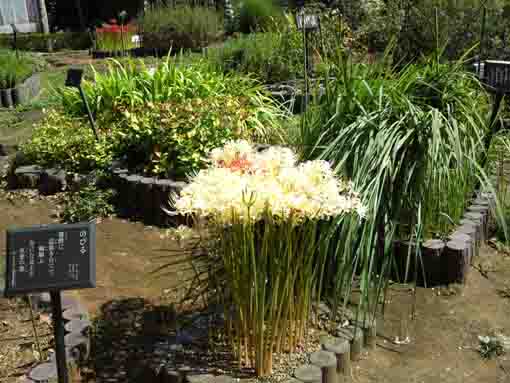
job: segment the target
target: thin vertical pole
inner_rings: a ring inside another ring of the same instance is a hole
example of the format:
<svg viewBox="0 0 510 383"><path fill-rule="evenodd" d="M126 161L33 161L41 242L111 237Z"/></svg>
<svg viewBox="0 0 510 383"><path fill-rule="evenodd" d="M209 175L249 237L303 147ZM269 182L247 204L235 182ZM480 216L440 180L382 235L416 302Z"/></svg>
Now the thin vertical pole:
<svg viewBox="0 0 510 383"><path fill-rule="evenodd" d="M480 65L481 64L484 53L483 49L484 45L485 36L486 22L486 8L484 3L483 7L482 18L481 30L480 43L479 63L479 65ZM480 66L479 67L479 71L480 70Z"/></svg>
<svg viewBox="0 0 510 383"><path fill-rule="evenodd" d="M83 91L83 89L80 84L80 86L78 86L78 88L82 99L86 108L87 113L93 132L97 142L99 139L97 131L95 124L94 119L91 112L85 95Z"/></svg>
<svg viewBox="0 0 510 383"><path fill-rule="evenodd" d="M33 307L32 300L30 295L27 296L28 300L28 305L30 312L30 314L33 330L36 343L37 351L39 354L39 360L42 360L43 357L39 339L38 335L37 326L36 327L34 312Z"/></svg>
<svg viewBox="0 0 510 383"><path fill-rule="evenodd" d="M68 383L69 381L66 358L65 344L64 339L64 330L62 310L61 296L60 291L54 291L50 293L52 303L53 313L53 319L54 333L56 349L56 358L58 377L58 383Z"/></svg>

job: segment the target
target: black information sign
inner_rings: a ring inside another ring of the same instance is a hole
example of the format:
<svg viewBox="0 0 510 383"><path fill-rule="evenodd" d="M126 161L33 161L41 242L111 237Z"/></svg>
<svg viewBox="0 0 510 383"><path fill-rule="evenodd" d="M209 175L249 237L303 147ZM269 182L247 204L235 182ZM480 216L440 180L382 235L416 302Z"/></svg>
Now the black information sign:
<svg viewBox="0 0 510 383"><path fill-rule="evenodd" d="M5 295L10 296L35 292L87 288L95 288L95 222L86 223L36 226L25 228L7 230L7 243L5 283Z"/></svg>

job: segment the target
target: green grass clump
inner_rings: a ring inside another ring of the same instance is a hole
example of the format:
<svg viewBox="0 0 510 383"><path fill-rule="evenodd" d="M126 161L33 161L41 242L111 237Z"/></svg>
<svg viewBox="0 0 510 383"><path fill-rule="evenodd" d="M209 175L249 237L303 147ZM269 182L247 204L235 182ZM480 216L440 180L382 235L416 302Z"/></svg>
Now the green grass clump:
<svg viewBox="0 0 510 383"><path fill-rule="evenodd" d="M227 41L223 46L208 50L208 58L216 67L226 72L233 71L250 75L264 83L274 83L302 77L303 73L303 50L301 38L298 31L286 33L271 32L252 34Z"/></svg>
<svg viewBox="0 0 510 383"><path fill-rule="evenodd" d="M137 23L143 31L143 37L144 47L149 48L156 48L164 50L172 49L177 50L203 47L217 40L221 37L223 24L222 15L214 9L209 7L171 6L156 6L146 11L144 15L139 19Z"/></svg>
<svg viewBox="0 0 510 383"><path fill-rule="evenodd" d="M329 277L326 284L343 294L342 299L348 300L353 276L360 275L362 291L360 303L375 310L378 295L384 291L389 277L397 269L392 246L395 239L421 244L425 239L445 237L461 217L478 181L486 185L486 177L478 162L483 151L482 138L487 131L488 98L477 79L463 69L463 62L443 63L436 54L420 63L398 69L388 66L389 58L373 65L354 64L348 56L342 56L334 68L336 78L327 81L325 95L309 108L302 122L297 142L305 159L321 158L332 162L338 172L351 179L371 214L356 235L348 239L338 230L338 242L343 244L330 257ZM420 246L416 246L417 251L411 251L412 263L420 256ZM399 279L405 276L400 269ZM407 280L417 277L408 275Z"/></svg>
<svg viewBox="0 0 510 383"><path fill-rule="evenodd" d="M17 54L11 50L0 50L0 89L8 89L13 88L20 84L34 73L37 69L37 63L32 57L27 54L20 52Z"/></svg>
<svg viewBox="0 0 510 383"><path fill-rule="evenodd" d="M105 190L99 189L94 186L90 185L80 189L80 190L65 197L62 211L60 215L61 220L67 223L72 223L88 221L98 218L104 218L114 214L114 209L112 202L115 193L109 189Z"/></svg>

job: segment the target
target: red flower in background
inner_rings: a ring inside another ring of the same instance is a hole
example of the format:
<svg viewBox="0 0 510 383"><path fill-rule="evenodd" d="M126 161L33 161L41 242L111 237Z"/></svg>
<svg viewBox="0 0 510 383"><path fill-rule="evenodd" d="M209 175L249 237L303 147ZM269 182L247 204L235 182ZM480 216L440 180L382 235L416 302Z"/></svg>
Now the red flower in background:
<svg viewBox="0 0 510 383"><path fill-rule="evenodd" d="M114 18L113 18L109 20L109 23L112 24L117 24L117 20Z"/></svg>

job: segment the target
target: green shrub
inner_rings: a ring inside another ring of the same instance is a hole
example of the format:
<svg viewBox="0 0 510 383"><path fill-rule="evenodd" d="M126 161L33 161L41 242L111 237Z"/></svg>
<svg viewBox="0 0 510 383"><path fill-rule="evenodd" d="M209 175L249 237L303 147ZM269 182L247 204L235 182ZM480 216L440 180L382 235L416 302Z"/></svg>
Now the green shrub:
<svg viewBox="0 0 510 383"><path fill-rule="evenodd" d="M265 32L242 36L227 41L220 47L208 49L208 59L218 68L226 72L233 71L251 75L264 83L275 83L304 77L304 56L303 33L296 28L294 17L290 14L284 14L266 19ZM329 69L329 61L337 56L338 50L343 51L350 31L340 16L328 11L320 12L322 33L310 35L310 52L312 57L314 73L323 74Z"/></svg>
<svg viewBox="0 0 510 383"><path fill-rule="evenodd" d="M101 190L94 186L87 186L80 189L79 191L66 196L63 205L63 209L60 215L61 220L67 223L83 222L98 218L104 218L114 214L114 209L112 202L115 193L111 189L105 190Z"/></svg>
<svg viewBox="0 0 510 383"><path fill-rule="evenodd" d="M143 31L143 43L144 47L149 48L165 50L171 49L176 50L197 48L209 45L210 43L218 40L221 36L221 31L223 24L222 15L214 9L205 7L199 7L179 6L175 7L169 6L160 6L147 10L145 13L138 21Z"/></svg>
<svg viewBox="0 0 510 383"><path fill-rule="evenodd" d="M179 66L169 57L152 72L144 66L143 61L128 60L124 65L114 60L109 61L109 69L104 73L94 72L94 82L84 81L83 87L93 113L107 120L114 121L119 117L119 110L143 106L152 103L182 102L192 99L210 99L231 96L244 97L249 100L248 104L254 108L256 118L251 118L250 123L255 136L263 142L280 136L278 119L282 116L278 106L263 93L262 89L249 79L235 74L224 74L214 70L210 66L200 62L186 66ZM86 113L78 91L74 89L64 88L59 91L59 97L65 112L75 116L85 116Z"/></svg>
<svg viewBox="0 0 510 383"><path fill-rule="evenodd" d="M231 74L225 74L214 71L207 65L200 63L187 66L178 66L169 58L152 71L146 68L141 61L128 60L125 65L112 60L106 73L94 73L95 82L84 81L83 86L91 108L96 117L101 142L95 143L86 119L86 114L79 94L75 89L63 88L58 93L63 107L60 112L52 112L54 119L48 118L41 128L36 130L33 138L23 147L36 162L56 164L72 169L104 168L113 157L126 157L131 167L150 174L180 177L201 167L209 150L232 138L245 138L261 142L279 142L282 138L280 122L282 111L252 80Z"/></svg>
<svg viewBox="0 0 510 383"><path fill-rule="evenodd" d="M36 127L30 139L21 146L21 150L26 156L28 162L38 164L45 167L62 166L67 170L79 172L87 172L96 169L105 169L112 161L112 146L108 137L102 136L99 142L96 142L94 135L86 119L70 117L56 111L50 111L40 126Z"/></svg>
<svg viewBox="0 0 510 383"><path fill-rule="evenodd" d="M257 79L265 83L273 83L301 77L303 72L303 51L301 37L297 31L289 31L289 33L266 32L266 33L251 34L245 37L241 37L228 41L221 47L209 50L209 58L214 65L226 72L235 71L252 75Z"/></svg>
<svg viewBox="0 0 510 383"><path fill-rule="evenodd" d="M34 58L27 54L19 51L18 54L11 50L0 50L0 89L6 89L13 88L20 84L34 73L38 68L38 63Z"/></svg>
<svg viewBox="0 0 510 383"><path fill-rule="evenodd" d="M220 146L228 140L241 137L245 138L256 137L257 125L265 122L264 111L249 99L245 97L221 96L222 97L194 98L178 102L150 105L124 111L123 117L110 132L110 138L115 144L115 152L117 156L129 153L128 158L131 166L144 165L144 171L151 174L168 176L183 179L188 173L199 170L205 162L209 151Z"/></svg>
<svg viewBox="0 0 510 383"><path fill-rule="evenodd" d="M41 51L43 52L48 50L48 40L51 41L53 50L81 50L88 49L91 45L90 34L83 32L60 32L47 35L40 33L22 33L17 35L17 46L19 50L36 51ZM13 40L12 35L0 35L0 47L12 49Z"/></svg>
<svg viewBox="0 0 510 383"><path fill-rule="evenodd" d="M241 33L249 33L258 30L265 30L271 22L271 18L276 16L281 12L280 8L276 5L274 0L243 0L243 1L239 10L239 28Z"/></svg>

